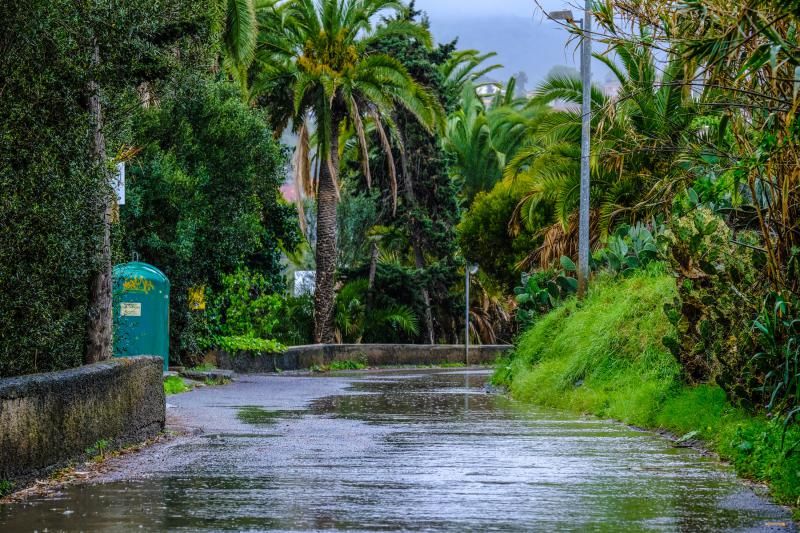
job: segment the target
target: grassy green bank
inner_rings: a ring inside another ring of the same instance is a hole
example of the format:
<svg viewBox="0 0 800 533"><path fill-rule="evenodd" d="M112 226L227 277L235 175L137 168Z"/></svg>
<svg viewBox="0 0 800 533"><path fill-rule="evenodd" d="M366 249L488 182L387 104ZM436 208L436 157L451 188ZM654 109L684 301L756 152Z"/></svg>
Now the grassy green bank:
<svg viewBox="0 0 800 533"><path fill-rule="evenodd" d="M771 421L731 405L720 388L712 384L689 387L682 382L680 365L660 341L673 328L663 313L663 305L676 297L675 280L657 266L626 279L599 279L584 302L571 301L541 318L519 338L515 354L499 363L494 380L506 385L517 400L613 418L637 426L667 430L677 435L704 441L708 447L733 464L741 476L767 482L778 501L797 506L800 502L800 430L793 426L784 434L782 421Z"/></svg>

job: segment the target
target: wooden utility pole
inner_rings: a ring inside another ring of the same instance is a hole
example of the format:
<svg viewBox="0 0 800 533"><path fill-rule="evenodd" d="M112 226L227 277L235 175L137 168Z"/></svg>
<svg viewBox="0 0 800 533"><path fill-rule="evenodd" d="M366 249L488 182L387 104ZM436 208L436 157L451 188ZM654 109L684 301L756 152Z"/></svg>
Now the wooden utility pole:
<svg viewBox="0 0 800 533"><path fill-rule="evenodd" d="M89 318L85 362L89 364L110 358L112 354L112 296L111 223L113 204L113 194L108 182L109 173L107 168L105 138L103 131L103 117L99 83L97 79L100 62L99 46L95 39L92 55L92 80L88 82L89 100L89 112L92 131L92 156L96 168L101 175L101 189L97 195L96 207L102 229L102 239L97 254L96 271L90 283L89 308Z"/></svg>

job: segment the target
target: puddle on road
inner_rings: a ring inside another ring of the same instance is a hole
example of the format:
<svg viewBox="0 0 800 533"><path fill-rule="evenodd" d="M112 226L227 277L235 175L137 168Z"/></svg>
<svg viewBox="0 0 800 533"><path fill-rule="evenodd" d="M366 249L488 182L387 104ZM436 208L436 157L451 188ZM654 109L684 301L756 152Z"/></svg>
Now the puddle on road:
<svg viewBox="0 0 800 533"><path fill-rule="evenodd" d="M237 407L236 418L245 424L258 425L269 425L274 424L278 421L284 419L298 418L303 415L303 411L287 411L283 410L279 411L265 409L259 406L250 405L252 406L245 406Z"/></svg>
<svg viewBox="0 0 800 533"><path fill-rule="evenodd" d="M241 424L241 432L194 440L173 448L177 458L153 464L144 479L68 488L56 498L0 507L0 531L55 530L332 530L567 531L571 530L640 531L780 530L792 527L787 512L756 497L719 464L692 451L674 448L661 438L606 421L520 406L505 398L485 393L486 373L427 371L352 375L351 393L312 400L306 412L269 410L258 405L257 398L243 398L239 407L209 405L209 409L233 411ZM315 380L297 380L297 388L307 387L309 400L313 398Z"/></svg>

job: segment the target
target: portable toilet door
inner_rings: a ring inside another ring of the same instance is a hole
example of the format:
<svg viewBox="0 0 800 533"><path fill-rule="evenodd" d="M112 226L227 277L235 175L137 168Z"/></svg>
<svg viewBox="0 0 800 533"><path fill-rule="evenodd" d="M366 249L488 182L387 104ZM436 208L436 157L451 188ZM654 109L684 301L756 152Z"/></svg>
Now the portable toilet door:
<svg viewBox="0 0 800 533"><path fill-rule="evenodd" d="M139 261L114 266L112 279L114 331L113 356L118 357L126 357L142 355L162 356L164 372L168 369L169 353L169 298L170 284L166 276L154 266Z"/></svg>

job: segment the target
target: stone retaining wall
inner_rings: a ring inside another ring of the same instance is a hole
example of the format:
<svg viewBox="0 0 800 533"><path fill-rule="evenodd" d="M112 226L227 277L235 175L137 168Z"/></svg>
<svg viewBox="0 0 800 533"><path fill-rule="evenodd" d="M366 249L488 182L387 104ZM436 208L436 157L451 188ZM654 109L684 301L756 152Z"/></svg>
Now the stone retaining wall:
<svg viewBox="0 0 800 533"><path fill-rule="evenodd" d="M158 357L133 357L117 359L64 371L0 379L0 480L16 481L17 488L33 477L42 475L71 459L78 457L103 438L116 446L142 441L154 436L163 430L165 422L165 397L162 380L162 359Z"/></svg>
<svg viewBox="0 0 800 533"><path fill-rule="evenodd" d="M345 345L311 345L290 347L284 354L259 354L241 353L233 356L225 352L216 352L212 354L213 362L220 368L232 370L238 373L266 373L284 370L298 370L329 365L334 361L355 360L365 361L369 367L413 365L431 365L451 363L463 363L465 359L465 350L463 345L343 344ZM508 345L482 345L469 347L470 364L491 364L502 354L513 347Z"/></svg>

